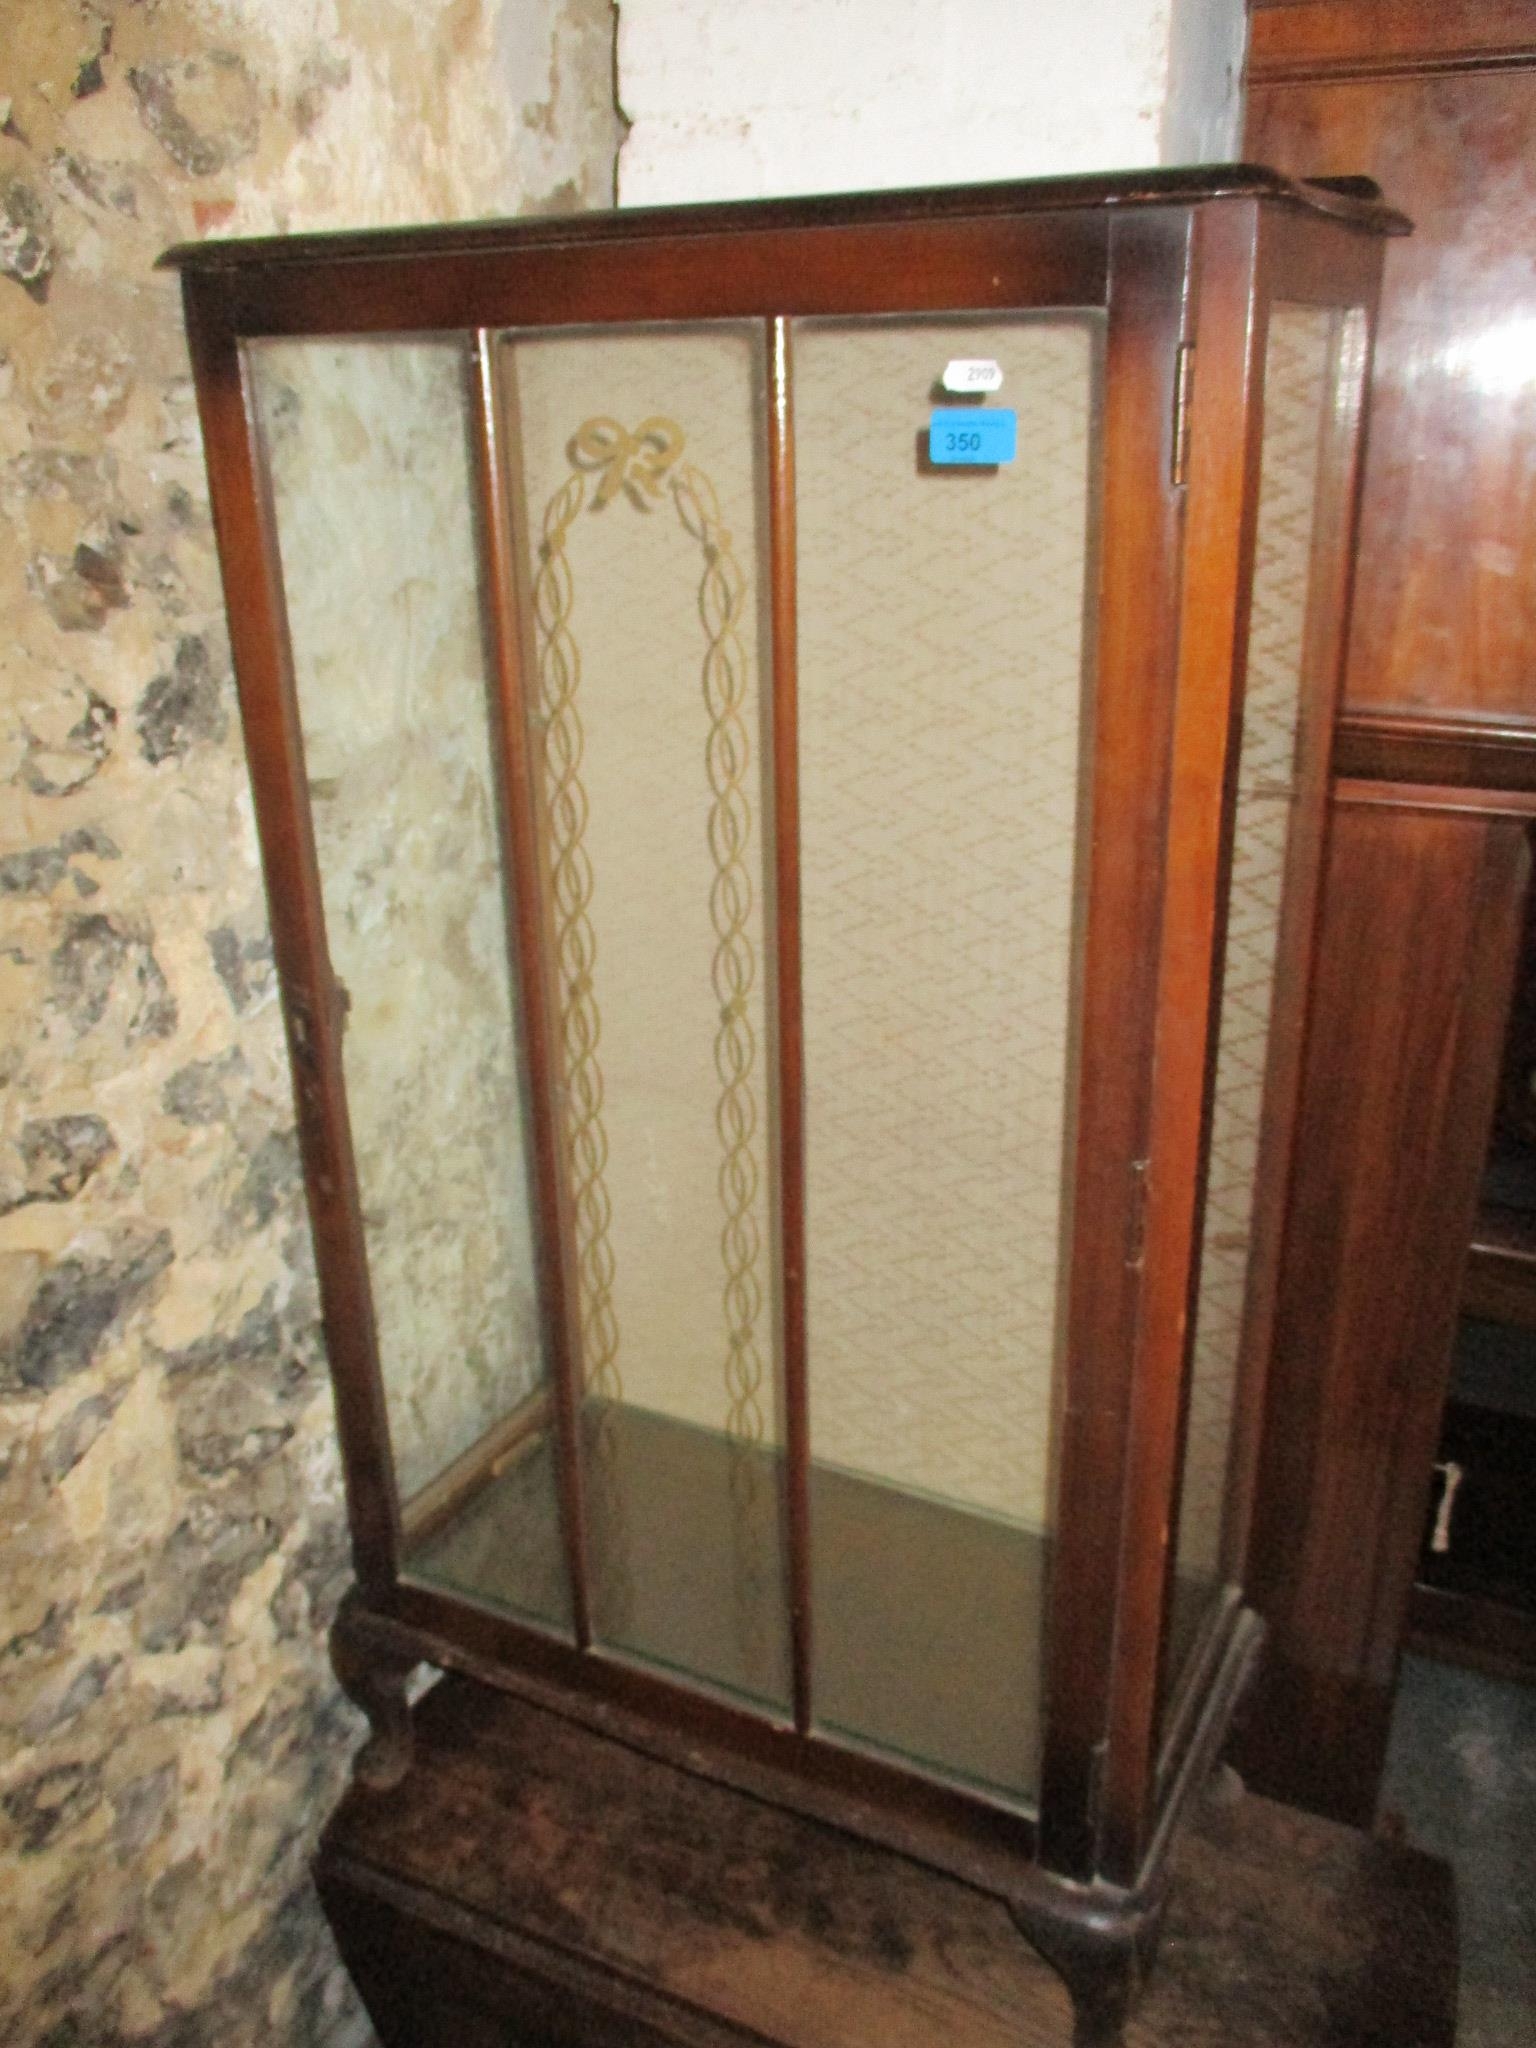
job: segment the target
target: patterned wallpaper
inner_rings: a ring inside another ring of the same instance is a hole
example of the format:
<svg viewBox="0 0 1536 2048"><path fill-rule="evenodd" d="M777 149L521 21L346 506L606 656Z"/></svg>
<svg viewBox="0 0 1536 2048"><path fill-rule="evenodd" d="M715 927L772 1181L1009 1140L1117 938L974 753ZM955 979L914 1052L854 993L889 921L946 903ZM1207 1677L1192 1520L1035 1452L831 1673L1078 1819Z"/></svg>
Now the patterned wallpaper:
<svg viewBox="0 0 1536 2048"><path fill-rule="evenodd" d="M813 1443L818 1456L1042 1526L1050 1512L1085 677L1084 604L1091 531L1090 456L1097 387L1095 315L975 323L911 322L802 329L796 349L809 1309ZM999 401L1019 410L1019 460L996 471L930 472L917 447L933 385L949 356L995 357L1005 372Z"/></svg>
<svg viewBox="0 0 1536 2048"><path fill-rule="evenodd" d="M1180 1571L1200 1576L1215 1570L1219 1552L1244 1305L1282 892L1292 810L1303 638L1328 371L1336 316L1325 309L1279 303L1272 311L1268 344L1258 523L1243 730L1240 749L1228 937L1219 1021L1213 1121L1177 1554Z"/></svg>

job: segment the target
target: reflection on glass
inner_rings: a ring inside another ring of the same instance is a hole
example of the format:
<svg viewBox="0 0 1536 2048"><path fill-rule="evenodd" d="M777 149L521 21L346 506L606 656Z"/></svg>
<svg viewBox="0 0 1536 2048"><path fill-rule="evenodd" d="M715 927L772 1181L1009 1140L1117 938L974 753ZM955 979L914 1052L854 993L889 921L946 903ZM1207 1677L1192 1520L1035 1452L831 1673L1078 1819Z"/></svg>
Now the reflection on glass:
<svg viewBox="0 0 1536 2048"><path fill-rule="evenodd" d="M595 1636L600 1642L782 1710L788 1698L771 1187L772 1135L767 755L763 727L764 625L760 345L756 329L717 325L519 333L502 338L499 361L520 543L525 665L542 783L550 944L554 956L572 1265L581 1340L583 1455Z"/></svg>
<svg viewBox="0 0 1536 2048"><path fill-rule="evenodd" d="M1087 666L1084 621L1091 549L1099 316L799 324L794 337L798 553L800 733L815 1705L820 1726L1029 1800L1036 1789L1042 1629L1049 1560L1062 1278ZM1018 424L1018 459L997 469L933 469L924 428L937 381L952 357L995 359Z"/></svg>
<svg viewBox="0 0 1536 2048"><path fill-rule="evenodd" d="M1337 313L1282 302L1272 308L1266 356L1265 402L1255 563L1205 1210L1175 1564L1176 1574L1167 1670L1179 1672L1223 1579L1222 1542L1235 1401L1248 1285L1248 1267L1283 894L1294 799L1308 598Z"/></svg>
<svg viewBox="0 0 1536 2048"><path fill-rule="evenodd" d="M453 339L403 342L266 342L252 346L254 385L273 494L330 954L348 1000L344 1065L384 1386L413 1573L492 1597L537 1620L567 1628L570 1608L547 1452L547 1375L536 1296L514 995L508 959L477 573L463 344ZM496 1576L484 1576L482 1552L499 1557Z"/></svg>

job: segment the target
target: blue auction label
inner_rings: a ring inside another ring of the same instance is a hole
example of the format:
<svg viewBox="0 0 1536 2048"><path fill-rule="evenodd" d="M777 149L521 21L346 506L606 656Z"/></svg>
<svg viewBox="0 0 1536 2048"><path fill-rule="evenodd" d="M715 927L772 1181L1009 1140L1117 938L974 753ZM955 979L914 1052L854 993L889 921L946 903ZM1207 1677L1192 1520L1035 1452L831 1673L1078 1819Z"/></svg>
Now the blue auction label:
<svg viewBox="0 0 1536 2048"><path fill-rule="evenodd" d="M993 466L1013 461L1016 455L1017 421L1015 410L989 407L934 408L929 421L929 459L935 466Z"/></svg>

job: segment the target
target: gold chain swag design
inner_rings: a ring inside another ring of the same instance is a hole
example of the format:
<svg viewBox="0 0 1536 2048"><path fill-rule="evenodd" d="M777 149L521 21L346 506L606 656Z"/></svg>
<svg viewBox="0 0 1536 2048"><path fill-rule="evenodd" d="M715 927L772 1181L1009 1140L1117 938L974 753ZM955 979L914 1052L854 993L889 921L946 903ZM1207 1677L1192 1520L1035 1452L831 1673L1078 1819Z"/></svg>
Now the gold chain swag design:
<svg viewBox="0 0 1536 2048"><path fill-rule="evenodd" d="M561 1013L577 1271L578 1315L586 1388L609 1402L623 1398L618 1361L618 1329L611 1299L615 1267L610 1239L611 1205L606 1186L608 1144L603 1118L604 1089L599 1057L601 1018L595 995L596 938L589 914L594 874L584 840L590 808L581 775L585 738L577 698L581 675L580 651L569 626L575 591L564 545L584 497L584 480L579 474L568 479L546 506L532 597L536 631L540 718L543 727L556 962L562 996Z"/></svg>
<svg viewBox="0 0 1536 2048"><path fill-rule="evenodd" d="M670 494L681 523L704 556L697 601L706 639L702 679L707 720L706 766L711 796L707 838L714 870L709 905L715 940L711 980L718 1007L714 1057L720 1091L715 1114L722 1155L717 1184L724 1217L721 1237L728 1434L747 1445L763 1439L760 1259L758 1117L754 1080L758 1048L748 1008L758 968L749 930L755 900L748 860L753 817L746 784L751 755L744 717L748 661L740 634L747 587L713 486L701 470L680 461L686 438L678 422L657 414L630 431L608 416L594 416L581 424L568 447L574 471L546 506L533 593L540 706L545 725L557 959L563 998L561 1024L567 1074L581 1329L588 1388L611 1400L621 1398L606 1169L608 1155L599 1060L600 1016L594 992L596 941L589 914L594 877L584 843L588 806L580 771L585 738L576 701L582 665L570 622L575 597L566 541L595 474L590 507L599 511L622 494L646 511Z"/></svg>
<svg viewBox="0 0 1536 2048"><path fill-rule="evenodd" d="M763 1304L756 1205L760 1182L756 1158L757 1106L753 1078L758 1048L748 1009L757 967L749 930L755 899L747 860L753 815L744 784L749 763L748 733L741 714L746 692L746 659L739 632L746 587L712 485L699 469L685 465L672 484L682 525L700 543L704 564L697 600L707 639L702 682L709 725L705 760L712 797L707 836L715 870L709 908L716 938L711 981L719 1008L713 1056L720 1090L715 1117L722 1151L718 1185L724 1220L722 1231L728 1432L747 1443L759 1443L765 1432L760 1396L764 1368L757 1332Z"/></svg>

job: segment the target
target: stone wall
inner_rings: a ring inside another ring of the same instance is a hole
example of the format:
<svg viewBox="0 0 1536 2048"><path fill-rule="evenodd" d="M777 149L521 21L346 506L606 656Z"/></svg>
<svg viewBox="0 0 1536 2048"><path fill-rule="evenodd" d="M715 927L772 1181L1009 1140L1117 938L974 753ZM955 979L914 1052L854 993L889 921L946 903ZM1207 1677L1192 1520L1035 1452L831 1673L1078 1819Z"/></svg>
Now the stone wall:
<svg viewBox="0 0 1536 2048"><path fill-rule="evenodd" d="M150 269L161 247L190 235L339 226L606 203L617 141L607 0L5 0L0 74L0 813L0 1627L0 2042L39 2047L343 2042L365 2034L308 1893L306 1859L355 1737L324 1666L323 1631L346 1568L331 1415L251 818L175 283Z"/></svg>
<svg viewBox="0 0 1536 2048"><path fill-rule="evenodd" d="M380 1368L397 1482L406 1503L530 1397L543 1375L514 991L509 963L477 541L467 351L461 336L426 340L266 340L253 347L252 389L268 463L330 965L347 1000L342 1061Z"/></svg>

